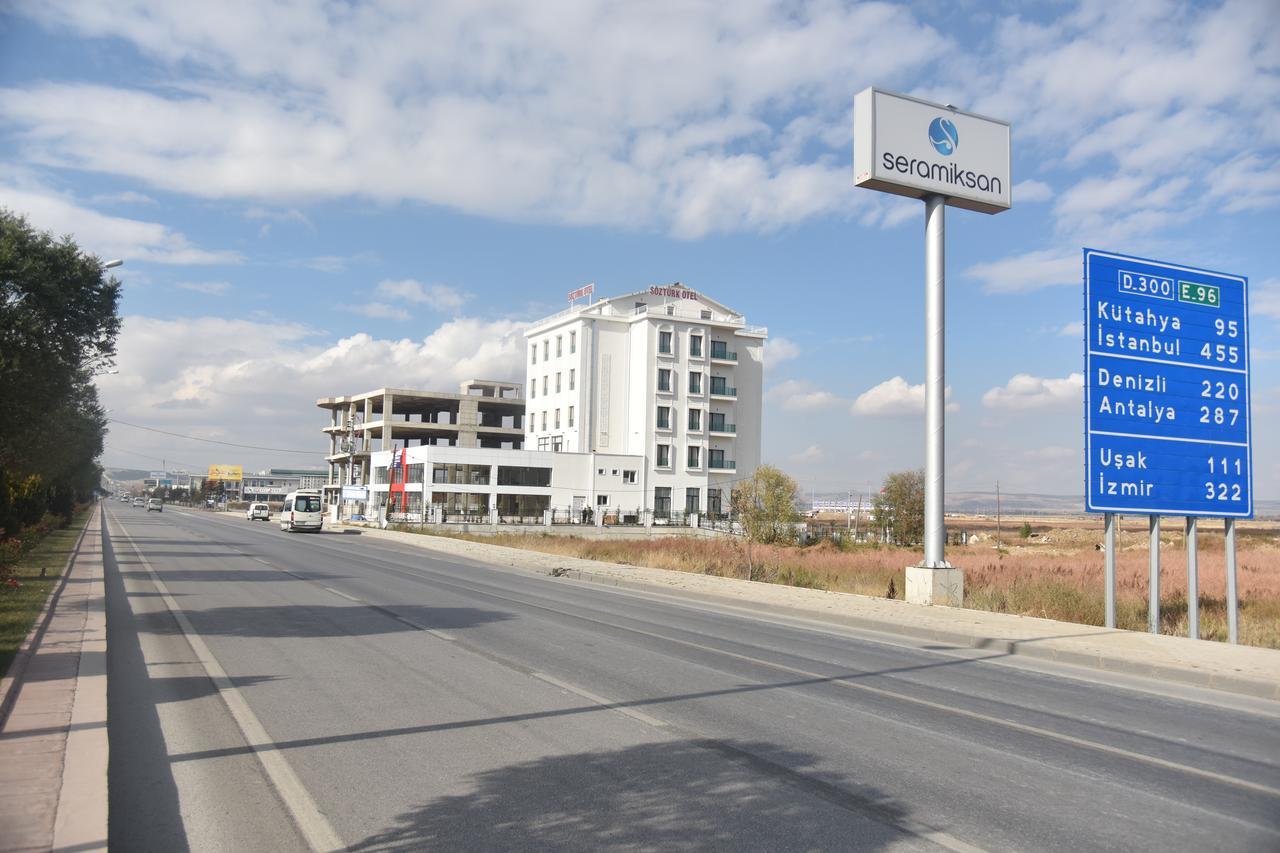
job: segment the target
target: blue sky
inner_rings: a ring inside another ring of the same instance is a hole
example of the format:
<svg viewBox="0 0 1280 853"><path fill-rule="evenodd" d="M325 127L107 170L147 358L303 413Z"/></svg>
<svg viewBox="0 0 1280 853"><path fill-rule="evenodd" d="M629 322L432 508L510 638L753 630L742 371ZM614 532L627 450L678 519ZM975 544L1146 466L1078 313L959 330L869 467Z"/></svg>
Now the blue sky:
<svg viewBox="0 0 1280 853"><path fill-rule="evenodd" d="M120 374L99 380L114 417L167 430L318 455L241 452L114 426L104 459L109 465L318 464L323 420L314 398L389 385L449 389L466 376L521 377L521 325L560 308L566 291L592 280L603 295L681 280L769 327L764 455L818 492L860 488L922 461L923 205L853 188L850 151L852 95L873 83L1012 121L1015 208L996 216L948 211L948 488L1081 493L1081 247L1086 245L1242 274L1251 280L1256 496L1280 499L1280 248L1280 15L1268 0L1220 3L596 3L189 4L106 1L14 3L0 19L0 203L106 257L124 257Z"/></svg>

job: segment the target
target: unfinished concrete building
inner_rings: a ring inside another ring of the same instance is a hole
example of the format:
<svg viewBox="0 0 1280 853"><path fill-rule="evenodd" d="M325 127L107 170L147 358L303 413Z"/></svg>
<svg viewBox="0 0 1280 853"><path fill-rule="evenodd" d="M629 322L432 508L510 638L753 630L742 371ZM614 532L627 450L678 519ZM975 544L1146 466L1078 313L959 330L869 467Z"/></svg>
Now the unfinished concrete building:
<svg viewBox="0 0 1280 853"><path fill-rule="evenodd" d="M330 412L330 424L323 429L329 438L328 481L331 487L369 483L369 460L371 452L423 445L499 449L522 449L525 433L525 403L522 383L470 379L461 383L459 393L383 388L355 395L317 399L317 406Z"/></svg>

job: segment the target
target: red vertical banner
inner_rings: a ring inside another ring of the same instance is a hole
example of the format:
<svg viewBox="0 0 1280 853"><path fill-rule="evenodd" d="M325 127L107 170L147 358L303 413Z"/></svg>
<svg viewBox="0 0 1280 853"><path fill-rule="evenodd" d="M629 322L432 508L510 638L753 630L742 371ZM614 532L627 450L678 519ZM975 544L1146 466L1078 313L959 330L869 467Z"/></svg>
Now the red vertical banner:
<svg viewBox="0 0 1280 853"><path fill-rule="evenodd" d="M406 447L399 450L393 450L392 464L389 473L389 511L396 511L397 497L399 497L400 512L407 512L407 496L405 492L405 486L407 478Z"/></svg>

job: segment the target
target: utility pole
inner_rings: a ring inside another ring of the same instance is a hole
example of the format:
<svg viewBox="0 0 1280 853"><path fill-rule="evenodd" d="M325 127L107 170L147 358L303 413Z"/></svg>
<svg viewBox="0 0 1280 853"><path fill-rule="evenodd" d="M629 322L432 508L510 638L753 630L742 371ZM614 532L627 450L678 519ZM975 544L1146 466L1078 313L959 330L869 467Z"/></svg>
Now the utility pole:
<svg viewBox="0 0 1280 853"><path fill-rule="evenodd" d="M997 479L996 484L997 516L997 552L999 553L1001 546L1001 499L999 482Z"/></svg>

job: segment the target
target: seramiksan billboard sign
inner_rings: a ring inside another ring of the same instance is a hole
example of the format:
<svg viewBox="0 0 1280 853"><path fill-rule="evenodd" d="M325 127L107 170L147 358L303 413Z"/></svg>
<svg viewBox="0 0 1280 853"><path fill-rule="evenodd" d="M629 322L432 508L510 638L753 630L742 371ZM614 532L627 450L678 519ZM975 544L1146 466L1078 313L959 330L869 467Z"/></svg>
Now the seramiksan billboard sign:
<svg viewBox="0 0 1280 853"><path fill-rule="evenodd" d="M954 108L870 87L855 96L854 119L854 165L855 185L915 198L937 194L945 197L948 205L994 214L1011 207L1010 123L961 111Z"/></svg>

